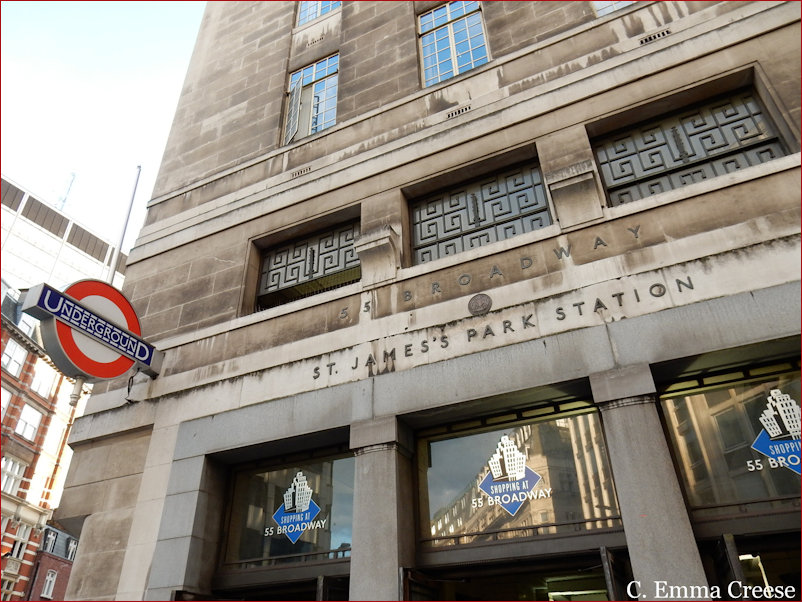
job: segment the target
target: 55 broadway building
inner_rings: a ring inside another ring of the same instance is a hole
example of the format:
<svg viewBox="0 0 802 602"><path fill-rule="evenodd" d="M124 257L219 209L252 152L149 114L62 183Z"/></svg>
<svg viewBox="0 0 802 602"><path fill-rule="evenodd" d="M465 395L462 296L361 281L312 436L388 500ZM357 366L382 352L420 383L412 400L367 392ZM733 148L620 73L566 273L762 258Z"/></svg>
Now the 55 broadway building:
<svg viewBox="0 0 802 602"><path fill-rule="evenodd" d="M69 440L75 453L57 519L81 537L66 597L74 599L383 599L571 599L800 598L800 4L795 2L214 2L208 3L144 226L129 258L123 291L140 316L143 336L165 354L159 376L132 373L97 385Z"/></svg>

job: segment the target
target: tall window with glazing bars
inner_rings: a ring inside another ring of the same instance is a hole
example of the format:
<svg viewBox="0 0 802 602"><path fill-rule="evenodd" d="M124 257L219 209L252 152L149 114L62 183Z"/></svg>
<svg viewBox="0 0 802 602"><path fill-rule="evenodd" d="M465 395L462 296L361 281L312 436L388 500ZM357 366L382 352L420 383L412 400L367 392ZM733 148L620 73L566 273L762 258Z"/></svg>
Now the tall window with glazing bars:
<svg viewBox="0 0 802 602"><path fill-rule="evenodd" d="M747 167L770 161L787 153L775 126L753 90L746 89L637 125L594 141L594 149L611 207L719 176Z"/></svg>
<svg viewBox="0 0 802 602"><path fill-rule="evenodd" d="M336 123L336 113L338 82L339 55L335 54L303 68L290 75L288 92L289 96L284 144L288 144L295 139L305 137L330 127Z"/></svg>
<svg viewBox="0 0 802 602"><path fill-rule="evenodd" d="M341 5L341 1L311 0L303 0L299 3L298 18L297 25L302 25L319 17L337 8Z"/></svg>
<svg viewBox="0 0 802 602"><path fill-rule="evenodd" d="M424 86L430 86L470 70L489 61L480 3L476 2L455 1L447 3L421 15L419 19L419 28Z"/></svg>

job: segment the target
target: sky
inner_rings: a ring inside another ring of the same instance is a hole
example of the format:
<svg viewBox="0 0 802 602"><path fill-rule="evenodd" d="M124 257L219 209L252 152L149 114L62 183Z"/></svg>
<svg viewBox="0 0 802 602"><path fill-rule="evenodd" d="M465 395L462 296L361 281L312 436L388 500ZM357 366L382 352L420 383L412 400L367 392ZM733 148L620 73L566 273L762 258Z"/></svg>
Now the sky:
<svg viewBox="0 0 802 602"><path fill-rule="evenodd" d="M190 1L102 2L30 2L2 0L0 18L0 84L1 136L0 165L4 176L44 201L58 207L65 195L64 213L113 245L119 243L136 183L136 193L122 250L128 252L142 226L203 13L205 2ZM137 166L142 168L137 183Z"/></svg>

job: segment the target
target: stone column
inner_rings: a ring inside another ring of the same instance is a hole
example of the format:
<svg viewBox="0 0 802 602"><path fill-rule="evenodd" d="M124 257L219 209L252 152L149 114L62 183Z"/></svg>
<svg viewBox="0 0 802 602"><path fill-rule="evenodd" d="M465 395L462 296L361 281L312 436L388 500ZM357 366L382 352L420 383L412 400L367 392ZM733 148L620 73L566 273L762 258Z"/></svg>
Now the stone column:
<svg viewBox="0 0 802 602"><path fill-rule="evenodd" d="M400 600L400 568L411 566L414 554L413 494L411 461L412 437L393 417L356 423L351 426L350 443L356 454L350 584L350 600Z"/></svg>
<svg viewBox="0 0 802 602"><path fill-rule="evenodd" d="M594 400L599 406L629 552L634 578L638 582L641 600L678 599L670 595L670 586L685 586L686 593L692 587L705 589L694 589L693 599L704 599L707 582L683 497L656 407L656 390L648 365L644 364L589 375Z"/></svg>

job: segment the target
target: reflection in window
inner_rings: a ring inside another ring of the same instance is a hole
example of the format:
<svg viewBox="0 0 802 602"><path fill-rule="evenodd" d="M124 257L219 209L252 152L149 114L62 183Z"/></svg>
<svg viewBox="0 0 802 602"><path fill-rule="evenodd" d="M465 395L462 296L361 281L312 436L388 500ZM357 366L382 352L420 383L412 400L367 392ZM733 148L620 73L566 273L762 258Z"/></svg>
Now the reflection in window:
<svg viewBox="0 0 802 602"><path fill-rule="evenodd" d="M289 87L289 99L284 144L289 144L293 139L306 137L336 124L336 114L339 60L339 55L335 54L295 72L290 76Z"/></svg>
<svg viewBox="0 0 802 602"><path fill-rule="evenodd" d="M26 404L23 408L19 419L15 428L15 432L25 438L31 441L34 440L42 418L42 413L30 406Z"/></svg>
<svg viewBox="0 0 802 602"><path fill-rule="evenodd" d="M7 342L2 354L2 367L15 377L19 377L24 363L27 357L27 350L11 338Z"/></svg>
<svg viewBox="0 0 802 602"><path fill-rule="evenodd" d="M798 374L766 382L736 383L718 389L687 394L662 400L670 438L690 504L696 507L745 503L789 496L800 496L799 431L791 432L779 426L773 439L765 429L766 416L774 416L781 425L788 421L793 431L794 415L799 416L800 381ZM785 421L770 400L774 390L790 397L781 411L786 412ZM791 453L774 454L778 450ZM762 454L758 448L769 452Z"/></svg>
<svg viewBox="0 0 802 602"><path fill-rule="evenodd" d="M609 14L633 4L633 0L600 0L592 2L597 15L599 17Z"/></svg>
<svg viewBox="0 0 802 602"><path fill-rule="evenodd" d="M452 1L420 16L419 20L424 80L424 86L429 86L445 80L472 69L487 62L488 56L479 2Z"/></svg>
<svg viewBox="0 0 802 602"><path fill-rule="evenodd" d="M304 24L337 8L341 5L341 1L315 0L302 0L299 4L298 21L298 25Z"/></svg>
<svg viewBox="0 0 802 602"><path fill-rule="evenodd" d="M352 523L354 468L354 457L347 457L275 470L253 469L240 472L236 475L224 561L227 566L242 568L272 565L280 558L281 562L343 558L350 555Z"/></svg>
<svg viewBox="0 0 802 602"><path fill-rule="evenodd" d="M421 447L421 465L426 468L426 486L421 491L421 505L424 542L436 546L554 533L565 533L618 526L618 508L598 414L587 413L541 422L519 424L504 429L441 440L433 440Z"/></svg>

